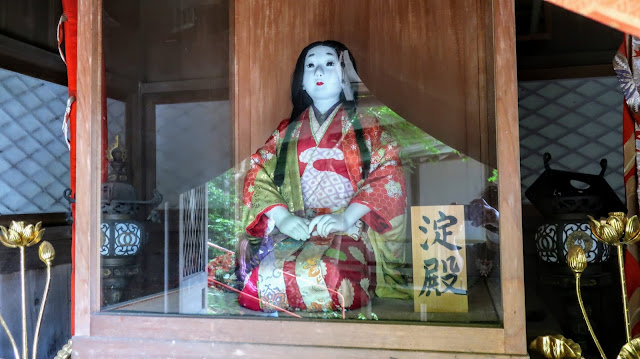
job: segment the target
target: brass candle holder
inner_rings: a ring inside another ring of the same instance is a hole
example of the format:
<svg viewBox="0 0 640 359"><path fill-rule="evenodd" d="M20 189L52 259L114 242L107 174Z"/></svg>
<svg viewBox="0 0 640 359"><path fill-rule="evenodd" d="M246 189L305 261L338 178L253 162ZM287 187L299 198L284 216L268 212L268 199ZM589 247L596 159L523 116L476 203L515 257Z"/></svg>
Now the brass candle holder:
<svg viewBox="0 0 640 359"><path fill-rule="evenodd" d="M0 313L0 324L8 336L13 349L15 359L28 359L28 352L26 302L25 263L25 248L34 246L41 241L45 230L41 228L42 222L38 222L35 226L30 224L26 226L24 222L18 222L12 221L8 229L1 226L0 244L10 248L18 248L20 252L21 303L22 335L22 356L20 356L19 350L14 338ZM32 350L32 358L36 359L37 355L37 347L42 320L50 286L51 274L51 266L55 256L55 251L52 245L48 241L43 241L40 245L38 250L39 258L46 266L46 281L42 298L42 302L37 320L33 339Z"/></svg>

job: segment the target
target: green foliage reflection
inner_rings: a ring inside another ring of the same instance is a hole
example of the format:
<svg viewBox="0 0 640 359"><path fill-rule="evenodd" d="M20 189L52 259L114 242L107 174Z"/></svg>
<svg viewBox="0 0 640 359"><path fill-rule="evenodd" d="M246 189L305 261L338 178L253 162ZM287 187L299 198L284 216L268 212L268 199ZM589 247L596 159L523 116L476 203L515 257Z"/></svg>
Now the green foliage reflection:
<svg viewBox="0 0 640 359"><path fill-rule="evenodd" d="M236 169L232 168L223 174L208 182L208 233L210 241L218 246L234 251L237 242L238 234L238 225L235 212L239 200L236 195L234 174ZM209 247L209 259L225 253L223 251Z"/></svg>
<svg viewBox="0 0 640 359"><path fill-rule="evenodd" d="M436 162L453 157L462 159L463 161L468 158L459 152L426 133L419 128L404 119L388 107L384 106L377 106L368 108L367 112L377 118L380 123L384 128L398 143L401 148L401 157L403 164L407 167L411 167L415 166L414 159L428 157L427 162Z"/></svg>

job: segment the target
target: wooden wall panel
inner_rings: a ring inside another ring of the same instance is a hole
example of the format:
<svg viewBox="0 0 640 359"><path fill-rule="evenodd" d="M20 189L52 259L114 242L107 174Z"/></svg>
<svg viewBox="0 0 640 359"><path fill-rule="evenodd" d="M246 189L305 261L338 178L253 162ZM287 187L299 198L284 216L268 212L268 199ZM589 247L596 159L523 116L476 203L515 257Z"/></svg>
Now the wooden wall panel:
<svg viewBox="0 0 640 359"><path fill-rule="evenodd" d="M473 359L481 358L504 359L528 359L528 355L477 354L473 353L449 352L422 352L410 350L389 350L310 346L272 345L265 345L245 343L225 343L209 341L186 341L178 342L174 340L115 338L94 337L74 337L72 358L78 359L144 358L172 357L177 358L213 358L258 357L262 359L276 359L301 357L319 359L332 359L336 358L347 359L377 358L416 359L428 358L433 359Z"/></svg>
<svg viewBox="0 0 640 359"><path fill-rule="evenodd" d="M381 1L371 2L370 29L370 50L363 60L365 66L360 70L369 89L386 105L423 130L458 150L476 158L480 158L479 119L479 102L485 99L479 95L478 60L478 49L477 36L479 30L478 15L478 1L471 0L403 1Z"/></svg>
<svg viewBox="0 0 640 359"><path fill-rule="evenodd" d="M104 3L103 15L104 19L103 23L104 59L107 75L107 97L113 97L115 91L120 91L126 95L137 92L137 85L142 76L143 68L144 49L142 45L142 26L140 22L141 15L140 2L129 0L111 0ZM126 79L124 86L116 82L114 77Z"/></svg>
<svg viewBox="0 0 640 359"><path fill-rule="evenodd" d="M367 67L368 59L370 55L370 31L377 28L378 24L371 24L371 12L372 4L379 4L381 1L357 0L341 2L335 21L337 28L335 39L345 44L352 53L356 61L359 72L362 73L363 69Z"/></svg>
<svg viewBox="0 0 640 359"><path fill-rule="evenodd" d="M296 348L314 346L329 348L356 348L418 351L501 354L505 353L502 341L504 332L501 328L489 327L473 327L440 325L402 324L382 321L377 323L353 321L303 320L272 320L261 318L213 318L205 316L176 316L170 317L152 316L119 315L111 314L92 317L91 335L95 337L116 338L121 337L159 340L190 341L194 342L243 343L290 346L292 350Z"/></svg>
<svg viewBox="0 0 640 359"><path fill-rule="evenodd" d="M191 1L171 0L160 1L150 0L112 0L104 4L104 26L105 62L107 70L108 96L123 98L137 93L139 83L143 83L142 92L172 92L201 90L193 85L206 86L206 89L218 87L214 80L226 81L229 73L229 0L195 0Z"/></svg>
<svg viewBox="0 0 640 359"><path fill-rule="evenodd" d="M309 0L305 1L289 0L262 2L254 2L247 0L237 0L235 4L236 13L235 38L243 37L247 41L235 43L237 74L247 80L237 82L237 99L247 112L238 114L237 121L249 121L250 125L249 133L239 133L238 141L247 141L251 144L249 152L238 153L239 160L244 158L261 146L280 121L289 116L291 109L289 94L291 77L295 63L300 51L308 44L315 41L335 38L337 33L336 4L335 0ZM247 30L248 34L240 33Z"/></svg>
<svg viewBox="0 0 640 359"><path fill-rule="evenodd" d="M194 79L227 77L229 65L228 61L229 47L229 1L225 0L184 2L180 0L142 0L140 21L142 24L143 42L145 46L144 63L144 75L141 82L179 81Z"/></svg>
<svg viewBox="0 0 640 359"><path fill-rule="evenodd" d="M242 5L250 14L235 14L247 18L243 23L237 23L236 27L249 32L248 41L243 44L236 43L236 55L250 53L245 65L237 68L238 76L243 76L240 71L249 71L248 83L242 81L238 83L238 99L250 108L249 118L235 117L240 121L250 121L250 147L252 151L262 145L277 123L288 115L291 107L289 98L290 78L299 51L311 41L331 38L344 42L354 55L363 81L375 96L406 119L447 144L477 159L487 160L487 139L481 136L481 129L487 127L486 93L488 81L481 82L480 72L484 75L486 62L479 61L485 50L485 41L477 41L485 34L484 29L488 7L478 0L438 0L426 1L353 0L345 3L326 0L299 1L284 0L265 3L236 4L236 9ZM249 153L238 154L240 159L246 157Z"/></svg>

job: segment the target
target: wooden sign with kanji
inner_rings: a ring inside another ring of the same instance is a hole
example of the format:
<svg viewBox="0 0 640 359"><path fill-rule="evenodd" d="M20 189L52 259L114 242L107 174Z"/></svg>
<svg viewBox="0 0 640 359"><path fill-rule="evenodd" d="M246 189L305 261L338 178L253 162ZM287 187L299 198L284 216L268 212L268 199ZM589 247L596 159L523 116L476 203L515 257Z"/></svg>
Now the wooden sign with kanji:
<svg viewBox="0 0 640 359"><path fill-rule="evenodd" d="M414 311L423 313L436 312L468 312L467 278L466 263L464 212L464 205L450 205L448 206L412 206L411 211L414 293Z"/></svg>

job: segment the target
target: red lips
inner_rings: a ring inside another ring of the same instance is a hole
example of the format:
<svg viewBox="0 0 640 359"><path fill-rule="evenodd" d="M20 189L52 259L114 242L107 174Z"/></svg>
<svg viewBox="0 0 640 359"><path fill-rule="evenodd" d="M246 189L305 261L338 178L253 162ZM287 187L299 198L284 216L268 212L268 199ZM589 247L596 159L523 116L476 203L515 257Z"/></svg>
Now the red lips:
<svg viewBox="0 0 640 359"><path fill-rule="evenodd" d="M316 85L320 86L324 85L324 82L319 82L321 81L317 82L316 81Z"/></svg>

